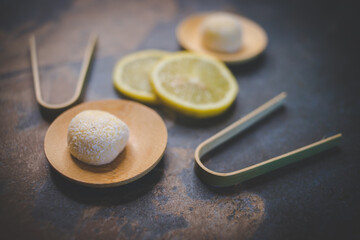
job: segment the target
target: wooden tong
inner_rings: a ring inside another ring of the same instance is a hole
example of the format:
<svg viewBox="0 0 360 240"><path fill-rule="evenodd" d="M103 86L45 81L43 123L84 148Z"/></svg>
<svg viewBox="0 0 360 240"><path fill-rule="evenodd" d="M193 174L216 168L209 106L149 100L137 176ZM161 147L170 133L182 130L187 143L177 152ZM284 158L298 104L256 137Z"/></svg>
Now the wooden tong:
<svg viewBox="0 0 360 240"><path fill-rule="evenodd" d="M234 172L224 173L213 171L204 166L200 159L203 156L210 151L251 126L265 117L281 106L283 104L287 94L283 92L244 117L237 121L203 142L196 148L195 155L195 170L199 178L203 180L205 183L216 186L227 186L234 185L282 167L311 156L335 146L339 143L342 136L340 133L303 147L284 154Z"/></svg>

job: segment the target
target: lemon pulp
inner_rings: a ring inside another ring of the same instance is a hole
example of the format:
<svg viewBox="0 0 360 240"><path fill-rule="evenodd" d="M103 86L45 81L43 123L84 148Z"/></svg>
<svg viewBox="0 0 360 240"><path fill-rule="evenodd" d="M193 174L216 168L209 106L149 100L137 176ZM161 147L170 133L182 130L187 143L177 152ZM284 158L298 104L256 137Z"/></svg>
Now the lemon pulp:
<svg viewBox="0 0 360 240"><path fill-rule="evenodd" d="M153 88L157 95L162 99L164 103L172 107L185 114L201 118L218 115L227 109L235 99L238 91L238 85L232 74L224 64L214 59L205 56L188 53L177 53L165 58L158 63L153 70L151 75Z"/></svg>

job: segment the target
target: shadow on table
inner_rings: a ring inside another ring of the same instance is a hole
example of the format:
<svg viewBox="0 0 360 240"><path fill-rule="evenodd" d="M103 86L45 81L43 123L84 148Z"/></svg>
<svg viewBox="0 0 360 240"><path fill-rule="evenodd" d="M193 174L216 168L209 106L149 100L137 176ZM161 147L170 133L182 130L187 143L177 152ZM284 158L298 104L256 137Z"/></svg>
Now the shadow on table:
<svg viewBox="0 0 360 240"><path fill-rule="evenodd" d="M242 77L253 73L257 71L264 66L267 60L266 53L261 53L259 56L255 57L255 58L243 63L235 63L227 64L228 67L235 77Z"/></svg>
<svg viewBox="0 0 360 240"><path fill-rule="evenodd" d="M131 183L122 186L106 188L94 188L80 185L69 180L64 177L51 167L50 174L51 178L56 188L66 196L73 200L83 204L94 205L108 206L122 204L130 202L135 200L145 195L152 190L155 185L161 180L164 174L164 167L166 159L166 153L163 158L156 167L143 177Z"/></svg>
<svg viewBox="0 0 360 240"><path fill-rule="evenodd" d="M208 128L215 125L220 124L223 122L225 122L233 116L235 112L236 108L236 100L225 112L217 116L212 117L208 118L196 118L187 116L176 112L170 109L166 109L165 115L166 114L170 114L169 113L176 116L175 118L175 122L176 124L197 129Z"/></svg>

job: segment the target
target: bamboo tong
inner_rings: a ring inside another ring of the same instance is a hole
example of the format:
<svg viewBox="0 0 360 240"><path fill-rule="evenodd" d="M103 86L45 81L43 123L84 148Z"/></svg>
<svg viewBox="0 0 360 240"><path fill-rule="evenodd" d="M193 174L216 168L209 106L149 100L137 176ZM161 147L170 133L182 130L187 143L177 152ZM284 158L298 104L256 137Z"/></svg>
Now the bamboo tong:
<svg viewBox="0 0 360 240"><path fill-rule="evenodd" d="M286 93L282 93L277 96L234 123L219 132L203 142L196 148L195 155L195 170L199 178L203 180L205 183L216 186L228 186L240 183L266 173L298 161L316 154L333 147L339 143L342 136L340 133L295 150L251 166L237 171L226 173L222 173L210 170L201 162L200 158L210 151L236 135L242 132L277 109L283 104L286 97Z"/></svg>
<svg viewBox="0 0 360 240"><path fill-rule="evenodd" d="M39 76L39 70L37 56L35 36L33 35L29 38L31 60L33 76L34 85L35 89L36 99L38 103L42 109L52 113L59 113L76 104L80 99L83 90L86 77L89 67L94 51L97 41L97 34L92 34L89 39L88 44L86 48L84 57L74 95L68 101L58 104L51 104L46 102L43 98L41 92Z"/></svg>

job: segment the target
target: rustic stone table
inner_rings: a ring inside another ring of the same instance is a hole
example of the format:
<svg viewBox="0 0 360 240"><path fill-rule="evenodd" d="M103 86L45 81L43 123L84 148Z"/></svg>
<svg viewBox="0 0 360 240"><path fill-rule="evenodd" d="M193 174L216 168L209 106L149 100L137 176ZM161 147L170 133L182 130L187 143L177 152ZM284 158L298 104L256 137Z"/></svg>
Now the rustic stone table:
<svg viewBox="0 0 360 240"><path fill-rule="evenodd" d="M344 2L300 1L177 1L173 0L113 1L38 1L4 1L0 3L0 233L0 239L247 239L360 239L360 218L359 83L359 15L354 4ZM264 54L247 65L230 66L241 88L235 104L221 117L203 121L187 119L163 107L153 107L163 118L168 129L169 139L164 158L156 168L140 180L126 186L107 189L95 189L79 186L66 180L49 166L43 150L44 135L51 121L43 117L35 100L29 59L28 38L33 33L37 39L42 88L45 99L54 103L64 101L72 95L88 37L91 32L97 32L100 37L83 101L123 97L114 90L111 80L114 64L119 58L137 50L153 48L175 51L179 50L175 35L175 27L185 17L198 11L223 10L242 14L261 24L268 33L269 45ZM239 185L227 188L212 188L199 181L193 170L193 151L200 142L244 115L282 91L288 92L286 107L269 117L210 156L205 164L212 169L226 171L239 169L310 143L335 133L342 132L344 137L340 146L311 158Z"/></svg>

